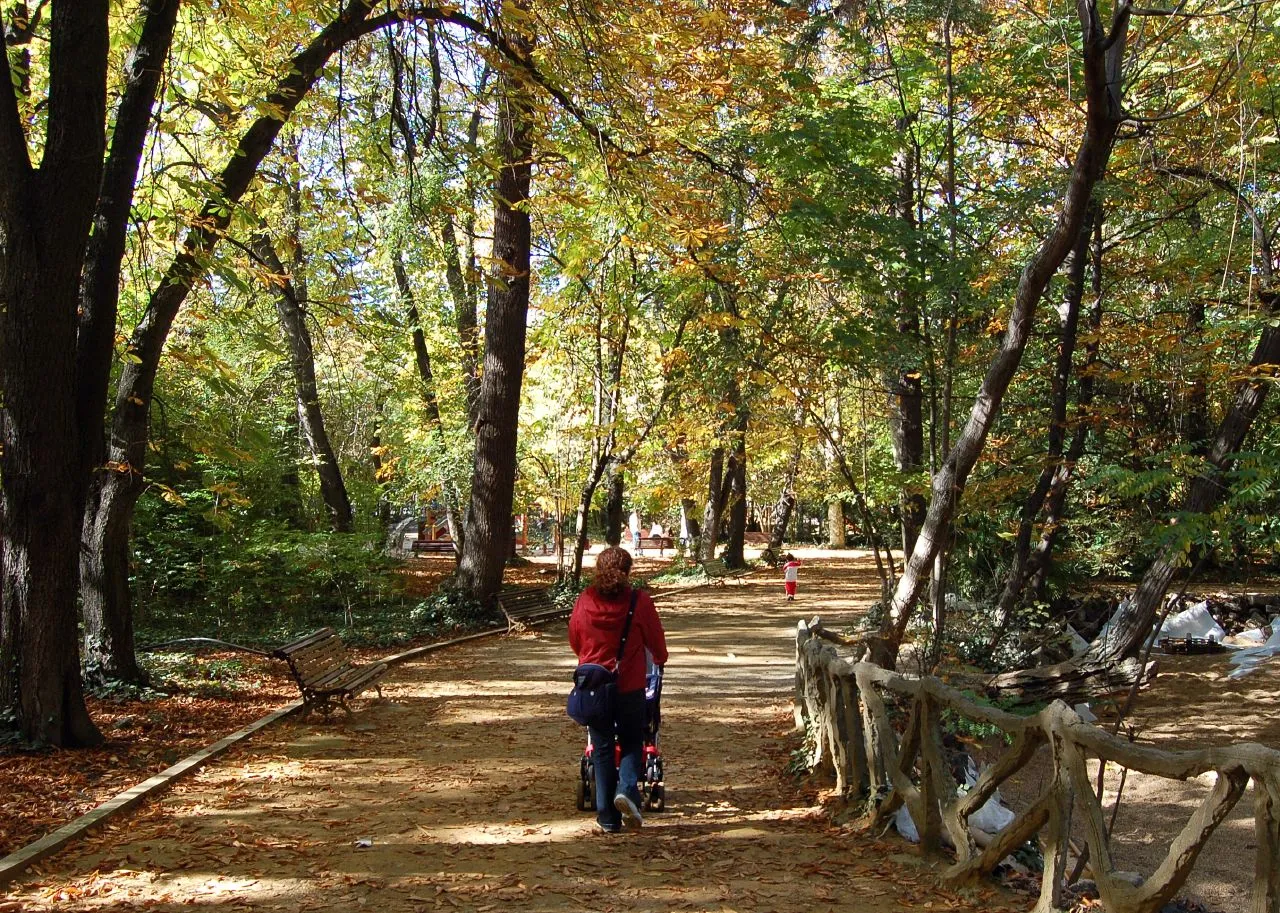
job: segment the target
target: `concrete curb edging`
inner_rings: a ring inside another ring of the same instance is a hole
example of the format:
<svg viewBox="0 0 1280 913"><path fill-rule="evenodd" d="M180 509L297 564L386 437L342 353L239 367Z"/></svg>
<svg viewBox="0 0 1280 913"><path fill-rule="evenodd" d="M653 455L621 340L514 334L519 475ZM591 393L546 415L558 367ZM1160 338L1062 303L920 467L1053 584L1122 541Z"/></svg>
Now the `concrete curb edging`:
<svg viewBox="0 0 1280 913"><path fill-rule="evenodd" d="M198 770L234 746L263 729L295 713L304 706L300 700L272 712L174 764L157 774L122 792L43 837L0 859L0 888L6 887L29 867L53 854L111 818L134 807L168 788L179 779ZM445 641L429 644L392 655L379 661L394 665L449 647L506 632L505 627L497 627Z"/></svg>

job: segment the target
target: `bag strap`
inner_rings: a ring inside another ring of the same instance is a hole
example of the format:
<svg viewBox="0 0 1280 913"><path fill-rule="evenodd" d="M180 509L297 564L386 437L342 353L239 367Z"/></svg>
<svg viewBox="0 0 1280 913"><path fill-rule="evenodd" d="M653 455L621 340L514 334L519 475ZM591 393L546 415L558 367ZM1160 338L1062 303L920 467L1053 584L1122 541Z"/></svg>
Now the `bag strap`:
<svg viewBox="0 0 1280 913"><path fill-rule="evenodd" d="M638 591L633 588L631 594L630 605L623 629L617 655L615 662L615 674L620 672L620 668L626 643L629 635L636 607L638 595Z"/></svg>

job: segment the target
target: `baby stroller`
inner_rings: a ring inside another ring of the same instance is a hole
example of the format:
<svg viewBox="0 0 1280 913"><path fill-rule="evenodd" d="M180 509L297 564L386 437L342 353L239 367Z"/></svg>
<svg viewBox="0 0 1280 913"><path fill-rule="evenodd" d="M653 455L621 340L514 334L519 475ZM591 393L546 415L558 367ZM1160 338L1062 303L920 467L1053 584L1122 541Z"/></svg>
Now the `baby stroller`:
<svg viewBox="0 0 1280 913"><path fill-rule="evenodd" d="M661 811L665 808L665 796L663 774L663 762L659 746L660 704L663 676L663 666L651 666L646 678L645 699L645 729L643 747L643 767L638 785L646 810ZM577 806L580 811L596 811L595 778L593 748L589 735L580 762L580 775L576 790ZM615 766L620 762L621 746L615 743Z"/></svg>

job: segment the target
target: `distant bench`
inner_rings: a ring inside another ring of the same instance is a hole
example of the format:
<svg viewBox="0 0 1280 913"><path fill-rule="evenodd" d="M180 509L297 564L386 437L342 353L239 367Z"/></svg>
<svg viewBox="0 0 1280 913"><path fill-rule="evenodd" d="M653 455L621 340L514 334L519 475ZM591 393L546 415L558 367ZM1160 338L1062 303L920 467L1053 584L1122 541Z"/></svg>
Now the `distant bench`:
<svg viewBox="0 0 1280 913"><path fill-rule="evenodd" d="M498 604L508 622L508 632L522 628L527 624L551 619L569 614L568 610L557 605L553 599L549 588L537 586L527 586L504 591L498 594Z"/></svg>
<svg viewBox="0 0 1280 913"><path fill-rule="evenodd" d="M770 543L770 534L763 532L746 532L744 535L744 542L749 545L758 546L768 546Z"/></svg>
<svg viewBox="0 0 1280 913"><path fill-rule="evenodd" d="M327 719L336 706L350 714L346 701L373 687L381 698L380 680L389 668L384 662L356 666L333 628L325 627L307 636L276 649L271 655L286 661L303 697L305 711L317 710Z"/></svg>
<svg viewBox="0 0 1280 913"><path fill-rule="evenodd" d="M637 553L642 553L645 548L657 548L661 556L666 548L670 548L674 547L674 538L665 536L655 537L647 537L641 536L636 541Z"/></svg>
<svg viewBox="0 0 1280 913"><path fill-rule="evenodd" d="M741 582L741 578L750 573L750 568L732 569L728 568L722 558L717 558L701 562L701 566L712 585L724 585L726 578L732 578Z"/></svg>
<svg viewBox="0 0 1280 913"><path fill-rule="evenodd" d="M415 554L454 554L454 544L452 539L416 539L411 544L411 551Z"/></svg>

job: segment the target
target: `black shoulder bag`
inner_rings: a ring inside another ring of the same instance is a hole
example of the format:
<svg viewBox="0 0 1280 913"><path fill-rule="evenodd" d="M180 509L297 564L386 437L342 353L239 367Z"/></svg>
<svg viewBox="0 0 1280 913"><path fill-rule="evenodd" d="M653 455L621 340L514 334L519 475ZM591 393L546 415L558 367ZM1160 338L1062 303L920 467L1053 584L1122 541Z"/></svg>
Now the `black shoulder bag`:
<svg viewBox="0 0 1280 913"><path fill-rule="evenodd" d="M567 699L567 714L577 723L584 726L607 725L613 721L619 670L635 611L638 593L633 588L628 612L623 628L613 671L598 663L584 663L576 667L573 674L573 687Z"/></svg>

